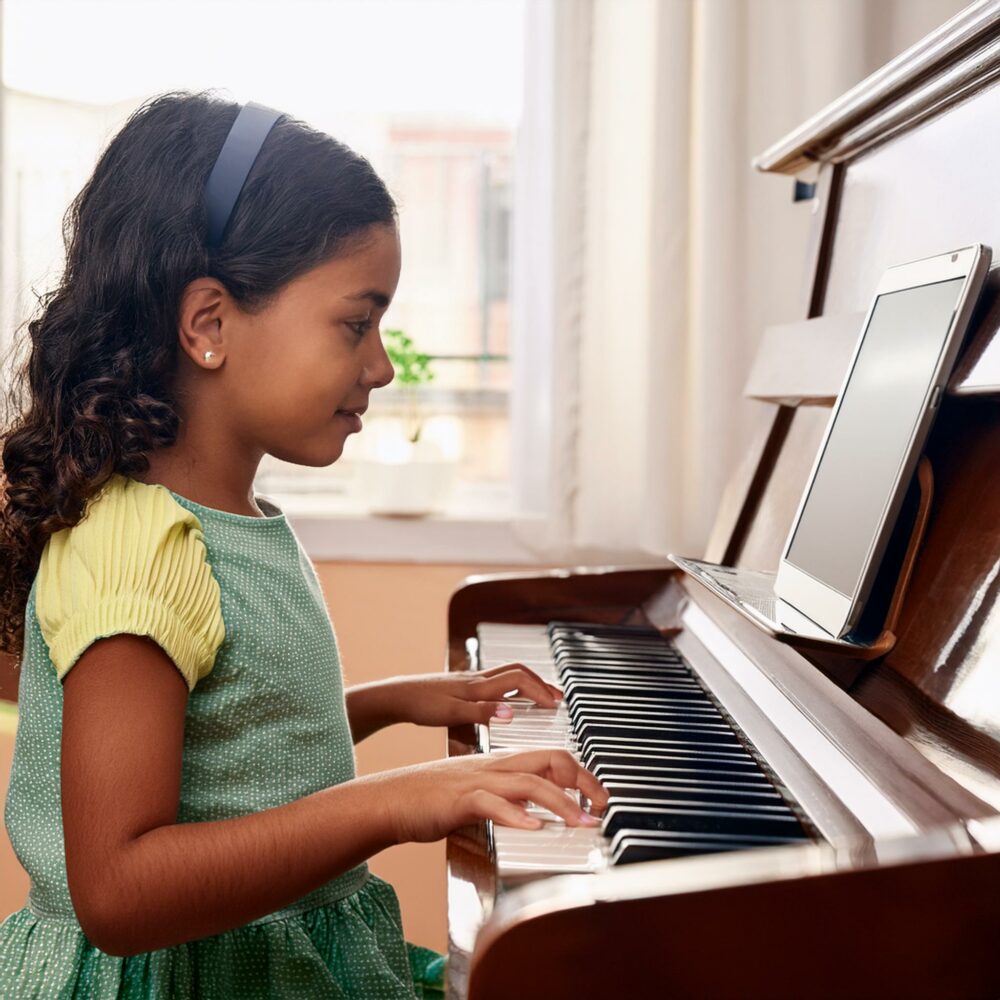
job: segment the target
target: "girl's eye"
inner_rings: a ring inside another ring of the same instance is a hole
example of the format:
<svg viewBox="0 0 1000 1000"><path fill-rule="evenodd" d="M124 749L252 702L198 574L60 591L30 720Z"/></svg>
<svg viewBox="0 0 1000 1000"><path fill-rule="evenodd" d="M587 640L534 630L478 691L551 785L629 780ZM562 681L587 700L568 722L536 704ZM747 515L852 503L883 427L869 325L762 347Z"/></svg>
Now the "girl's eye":
<svg viewBox="0 0 1000 1000"><path fill-rule="evenodd" d="M364 335L370 328L372 324L370 319L356 323L348 323L347 325L352 328L359 337Z"/></svg>

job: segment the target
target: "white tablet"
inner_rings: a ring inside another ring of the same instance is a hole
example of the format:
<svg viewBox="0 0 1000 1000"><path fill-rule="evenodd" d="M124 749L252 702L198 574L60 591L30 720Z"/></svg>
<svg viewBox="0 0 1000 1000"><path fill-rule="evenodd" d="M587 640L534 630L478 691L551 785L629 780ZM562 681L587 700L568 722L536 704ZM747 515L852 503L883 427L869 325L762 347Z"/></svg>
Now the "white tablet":
<svg viewBox="0 0 1000 1000"><path fill-rule="evenodd" d="M889 268L880 280L787 539L773 588L777 596L787 601L837 638L853 629L867 597L958 352L974 306L990 264L990 249L979 244Z"/></svg>

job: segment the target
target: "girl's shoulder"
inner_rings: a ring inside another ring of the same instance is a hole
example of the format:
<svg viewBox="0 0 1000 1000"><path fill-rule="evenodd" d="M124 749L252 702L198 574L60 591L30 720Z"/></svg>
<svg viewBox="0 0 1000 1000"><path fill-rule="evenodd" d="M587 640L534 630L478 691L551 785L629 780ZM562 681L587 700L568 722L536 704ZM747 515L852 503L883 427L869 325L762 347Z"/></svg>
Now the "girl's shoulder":
<svg viewBox="0 0 1000 1000"><path fill-rule="evenodd" d="M91 641L120 631L151 635L173 656L191 688L210 671L217 651L224 638L220 588L208 559L200 520L161 486L145 484L116 473L88 502L79 523L51 534L42 552L35 583L35 614L61 681Z"/></svg>
<svg viewBox="0 0 1000 1000"><path fill-rule="evenodd" d="M201 523L196 514L178 502L168 489L159 484L147 484L115 472L104 485L87 502L83 516L77 524L54 534L52 538L71 532L88 534L116 527L125 528L140 524L156 527L171 524L180 524L201 531Z"/></svg>
<svg viewBox="0 0 1000 1000"><path fill-rule="evenodd" d="M126 562L130 559L150 559L170 551L192 546L204 548L204 533L198 516L178 502L168 490L160 485L145 484L115 472L110 479L86 502L82 516L76 524L56 531L47 539L40 558L39 573L51 571L55 563L68 570L67 559L95 567Z"/></svg>

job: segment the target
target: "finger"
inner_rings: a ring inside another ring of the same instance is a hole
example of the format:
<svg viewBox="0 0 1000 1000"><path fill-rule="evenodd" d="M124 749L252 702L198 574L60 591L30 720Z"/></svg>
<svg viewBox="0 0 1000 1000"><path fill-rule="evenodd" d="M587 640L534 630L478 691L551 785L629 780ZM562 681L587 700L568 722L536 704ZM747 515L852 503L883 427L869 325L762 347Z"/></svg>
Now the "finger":
<svg viewBox="0 0 1000 1000"><path fill-rule="evenodd" d="M563 691L557 686L544 681L539 675L524 664L519 662L510 662L512 663L503 664L484 670L478 672L481 677L493 677L516 668L536 678L557 698L563 698Z"/></svg>
<svg viewBox="0 0 1000 1000"><path fill-rule="evenodd" d="M489 678L489 680L481 685L475 693L480 698L500 698L513 689L523 696L528 698L545 707L554 708L557 704L555 697L548 684L536 674L526 668L512 667Z"/></svg>
<svg viewBox="0 0 1000 1000"><path fill-rule="evenodd" d="M525 664L518 661L513 661L497 665L493 667L478 671L478 674L483 677L491 677L508 670L514 668L530 670Z"/></svg>
<svg viewBox="0 0 1000 1000"><path fill-rule="evenodd" d="M537 829L543 825L543 819L528 813L524 805L509 801L505 798L480 787L472 795L472 806L477 816L483 819L490 819L503 825L518 828Z"/></svg>
<svg viewBox="0 0 1000 1000"><path fill-rule="evenodd" d="M477 702L472 705L477 721L487 723L494 722L504 724L509 723L513 720L514 710L510 704L505 702Z"/></svg>
<svg viewBox="0 0 1000 1000"><path fill-rule="evenodd" d="M609 793L596 776L581 764L567 750L551 754L547 776L560 786L577 788L592 805L602 810L608 805Z"/></svg>
<svg viewBox="0 0 1000 1000"><path fill-rule="evenodd" d="M479 701L469 701L457 699L455 704L452 708L451 718L448 724L453 725L472 723L487 725L494 723L506 724L512 722L514 714L514 707L509 702Z"/></svg>
<svg viewBox="0 0 1000 1000"><path fill-rule="evenodd" d="M603 810L608 804L609 794L596 776L582 765L569 751L559 748L541 748L536 750L515 752L509 756L499 755L494 766L501 770L517 770L528 771L541 775L563 788L578 788L594 807Z"/></svg>
<svg viewBox="0 0 1000 1000"><path fill-rule="evenodd" d="M595 826L594 818L583 812L577 799L552 782L537 774L511 772L491 776L491 789L499 792L507 798L526 799L562 818L568 826Z"/></svg>

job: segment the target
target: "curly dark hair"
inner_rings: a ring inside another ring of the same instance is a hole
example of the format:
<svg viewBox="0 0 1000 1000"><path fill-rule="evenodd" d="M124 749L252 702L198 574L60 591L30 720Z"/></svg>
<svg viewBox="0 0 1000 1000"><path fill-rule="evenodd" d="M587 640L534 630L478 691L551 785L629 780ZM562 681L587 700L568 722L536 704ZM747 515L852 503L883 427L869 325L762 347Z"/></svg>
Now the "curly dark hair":
<svg viewBox="0 0 1000 1000"><path fill-rule="evenodd" d="M25 609L47 537L80 521L88 501L115 472L128 476L149 470L148 454L175 442L182 417L174 392L180 298L186 285L202 275L219 279L244 311L254 314L270 305L286 284L312 268L363 243L373 225L396 225L397 204L367 159L334 138L287 114L273 126L247 179L220 247L206 248L207 216L203 198L207 178L241 106L210 91L174 91L156 95L134 111L103 151L92 174L64 215L65 268L56 288L38 297L41 314L28 321L30 352L12 378L6 395L0 480L0 652L23 654Z"/></svg>

